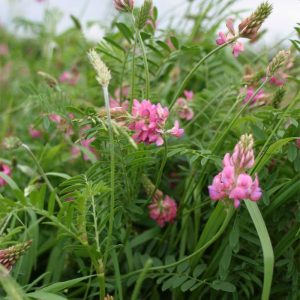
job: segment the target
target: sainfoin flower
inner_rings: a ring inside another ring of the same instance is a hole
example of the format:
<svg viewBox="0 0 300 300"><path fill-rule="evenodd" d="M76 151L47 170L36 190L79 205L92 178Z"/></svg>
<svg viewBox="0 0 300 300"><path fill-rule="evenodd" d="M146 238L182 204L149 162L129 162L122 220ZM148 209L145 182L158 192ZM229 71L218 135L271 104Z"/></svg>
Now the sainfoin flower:
<svg viewBox="0 0 300 300"><path fill-rule="evenodd" d="M63 83L73 86L77 84L79 80L80 76L80 73L75 69L70 71L65 71L60 75L59 80L62 84Z"/></svg>
<svg viewBox="0 0 300 300"><path fill-rule="evenodd" d="M28 129L30 136L34 139L41 138L42 134L40 130L36 129L32 126L31 125Z"/></svg>
<svg viewBox="0 0 300 300"><path fill-rule="evenodd" d="M255 93L255 89L252 87L248 87L246 93L246 95L243 102L246 103L252 98L251 104L253 104L257 103L257 102L265 97L264 90L262 89L259 90L257 94L253 97L254 93Z"/></svg>
<svg viewBox="0 0 300 300"><path fill-rule="evenodd" d="M122 11L132 10L134 6L134 0L113 0L115 7L117 10Z"/></svg>
<svg viewBox="0 0 300 300"><path fill-rule="evenodd" d="M160 227L164 227L166 223L171 222L173 222L176 217L177 213L177 205L175 201L167 195L166 195L164 199L162 199L154 201L148 206L150 218L151 218L157 222L157 223Z"/></svg>
<svg viewBox="0 0 300 300"><path fill-rule="evenodd" d="M11 170L9 166L5 164L0 162L0 172L1 172L8 176L11 176ZM7 183L1 176L0 179L0 187L6 185Z"/></svg>
<svg viewBox="0 0 300 300"><path fill-rule="evenodd" d="M177 112L180 118L184 120L190 120L193 118L194 114L194 113L191 107L190 108L190 103L193 99L194 95L192 91L186 91L188 90L184 91L184 96L186 97L182 97L178 98L175 104L175 109Z"/></svg>
<svg viewBox="0 0 300 300"><path fill-rule="evenodd" d="M163 134L168 133L177 137L181 136L184 130L179 128L179 123L175 123L173 130L167 131L165 129L165 125L168 118L169 114L168 108L163 107L159 104L153 104L148 100L142 100L140 103L138 100L134 99L132 111L132 120L128 127L135 132L133 135L133 139L139 143L143 142L147 144L155 143L158 147L164 143Z"/></svg>
<svg viewBox="0 0 300 300"><path fill-rule="evenodd" d="M251 176L247 174L247 170L254 166L253 140L252 135L246 135L241 136L239 143L235 147L232 156L228 153L224 156L223 163L223 170L214 177L212 184L208 187L210 198L215 201L229 199L233 201L235 209L240 206L240 201L247 199L256 202L262 197L262 193L257 175L255 175L254 181Z"/></svg>
<svg viewBox="0 0 300 300"><path fill-rule="evenodd" d="M29 241L22 243L18 244L14 246L8 247L10 248L0 250L0 264L4 266L8 271L10 271L15 263L17 262L20 257L30 246L32 242L30 239Z"/></svg>

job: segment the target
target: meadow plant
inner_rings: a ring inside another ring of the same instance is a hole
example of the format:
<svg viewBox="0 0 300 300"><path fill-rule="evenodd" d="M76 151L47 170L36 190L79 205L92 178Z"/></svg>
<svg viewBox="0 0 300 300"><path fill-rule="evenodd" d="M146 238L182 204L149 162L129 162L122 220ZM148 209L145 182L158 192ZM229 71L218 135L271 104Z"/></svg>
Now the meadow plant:
<svg viewBox="0 0 300 300"><path fill-rule="evenodd" d="M0 299L82 300L167 299L300 299L299 197L300 165L299 24L295 26L295 35L283 42L266 40L265 22L272 12L272 3L264 2L249 14L245 10L235 11L232 0L207 0L183 1L174 14L170 0L167 14L163 16L156 6L157 1L111 0L112 15L96 22L85 22L75 15L71 16L72 26L60 34L56 29L63 15L48 0L33 3L44 10L44 19L39 22L20 17L15 18L12 25L27 35L19 35L0 25L0 89ZM89 27L98 39L83 38Z"/></svg>

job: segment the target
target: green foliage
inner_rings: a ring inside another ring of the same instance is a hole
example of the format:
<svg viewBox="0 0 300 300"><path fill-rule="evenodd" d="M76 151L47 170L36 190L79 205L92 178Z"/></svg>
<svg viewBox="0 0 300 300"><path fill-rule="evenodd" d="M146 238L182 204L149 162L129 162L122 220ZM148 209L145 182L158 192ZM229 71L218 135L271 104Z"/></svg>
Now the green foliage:
<svg viewBox="0 0 300 300"><path fill-rule="evenodd" d="M43 22L35 22L20 18L15 20L16 27L31 34L30 38L17 37L0 27L1 44L8 44L9 55L0 55L0 143L7 136L19 136L21 148L8 150L1 147L0 162L11 167L11 176L0 170L0 192L0 250L27 240L33 241L29 250L22 256L9 274L0 266L0 299L85 299L104 299L105 294L120 299L299 299L300 265L299 193L300 151L296 140L300 137L299 79L299 36L291 40L290 67L282 71L287 73L283 88L264 80L268 63L280 48L275 44L263 49L246 44L246 50L236 59L232 57L230 45L215 46L215 41L219 28L223 28L227 17L235 15L238 20L242 11L232 12L233 0L183 1L184 14L183 19L163 17L162 22L170 22L164 27L156 29L159 11L147 0L140 7L119 15L106 30L105 36L95 46L83 37L86 26L78 17L71 16L73 27L58 35L56 29L62 15L56 9L46 9ZM170 109L166 129L172 128L172 123L180 117L175 103L185 89L194 92L193 100L188 103L194 114L191 120L180 119L180 125L186 132L180 140L166 135L165 147L136 143L127 125L131 119L130 109L118 115L118 109L111 109L113 140L109 140L109 127L102 93L86 55L87 51L94 47L110 70L113 77L108 88L110 97L130 106L134 99L148 99ZM224 155L232 150L243 133L251 133L254 138L255 164L250 171L251 176L258 174L264 197L258 202L242 201L240 209L235 209L230 201L215 203L210 200L207 188L221 168ZM163 193L176 201L178 208L176 219L161 229L149 216L151 197L143 187L145 176ZM257 95L263 88L265 95L262 101L244 103L245 86L251 86ZM76 83L58 79L67 70ZM30 134L28 129L38 129L41 134L35 139ZM263 14L268 14L271 6L265 5ZM111 163L112 143L115 160ZM300 34L299 23L294 30Z"/></svg>

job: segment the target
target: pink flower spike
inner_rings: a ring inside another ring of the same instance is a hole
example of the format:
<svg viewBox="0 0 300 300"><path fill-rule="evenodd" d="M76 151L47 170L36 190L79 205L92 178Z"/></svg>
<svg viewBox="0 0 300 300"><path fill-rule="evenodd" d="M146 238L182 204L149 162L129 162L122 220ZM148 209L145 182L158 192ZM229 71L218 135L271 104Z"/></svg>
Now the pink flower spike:
<svg viewBox="0 0 300 300"><path fill-rule="evenodd" d="M56 114L50 114L49 117L50 120L58 124L60 124L62 120L62 117L60 115Z"/></svg>
<svg viewBox="0 0 300 300"><path fill-rule="evenodd" d="M11 176L11 170L9 166L0 162L0 172L1 172L8 176ZM1 176L0 179L0 187L6 185L7 183Z"/></svg>
<svg viewBox="0 0 300 300"><path fill-rule="evenodd" d="M193 99L194 95L193 91L185 90L184 93L184 95L188 101L191 101Z"/></svg>
<svg viewBox="0 0 300 300"><path fill-rule="evenodd" d="M219 34L218 32L219 38L216 39L216 43L217 45L221 45L225 44L228 40L226 36L223 32L219 32Z"/></svg>
<svg viewBox="0 0 300 300"><path fill-rule="evenodd" d="M167 132L176 137L180 137L183 136L184 132L184 129L179 128L179 121L176 120L174 124L174 127L171 129L167 131Z"/></svg>
<svg viewBox="0 0 300 300"><path fill-rule="evenodd" d="M239 53L244 51L244 44L240 42L237 41L237 42L233 44L232 49L233 49L232 52L234 56L234 57L238 57Z"/></svg>
<svg viewBox="0 0 300 300"><path fill-rule="evenodd" d="M250 87L247 90L247 91L246 95L244 99L244 103L247 103L254 94L255 92L254 88ZM252 100L252 104L254 104L259 100L265 97L264 91L262 88L256 95Z"/></svg>
<svg viewBox="0 0 300 300"><path fill-rule="evenodd" d="M277 76L272 76L270 79L270 83L280 87L281 86L283 86L285 82L284 80L276 77Z"/></svg>

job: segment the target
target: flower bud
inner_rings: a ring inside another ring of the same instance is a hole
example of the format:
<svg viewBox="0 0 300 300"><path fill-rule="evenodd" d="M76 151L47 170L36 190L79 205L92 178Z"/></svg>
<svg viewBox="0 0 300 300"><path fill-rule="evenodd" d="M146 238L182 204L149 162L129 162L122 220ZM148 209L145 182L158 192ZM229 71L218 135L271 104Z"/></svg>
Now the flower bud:
<svg viewBox="0 0 300 300"><path fill-rule="evenodd" d="M283 50L281 52L280 50L270 63L267 68L267 76L270 77L274 75L286 62L289 56L290 56L290 52L288 49L287 51Z"/></svg>
<svg viewBox="0 0 300 300"><path fill-rule="evenodd" d="M145 0L143 5L142 6L139 11L139 13L136 20L136 25L139 30L140 30L145 26L151 15L152 5L152 0Z"/></svg>
<svg viewBox="0 0 300 300"><path fill-rule="evenodd" d="M49 74L42 71L38 71L37 73L39 76L43 78L46 83L50 88L54 88L58 85L58 81L52 76Z"/></svg>
<svg viewBox="0 0 300 300"><path fill-rule="evenodd" d="M263 23L270 14L271 14L272 10L272 5L267 2L265 2L258 6L258 7L254 13L252 13L250 17L248 17L242 21L239 25L239 36L242 37L246 38L253 39L256 37L258 31Z"/></svg>
<svg viewBox="0 0 300 300"><path fill-rule="evenodd" d="M0 250L0 264L1 264L7 269L10 271L13 266L18 260L23 253L29 248L32 242L31 240L18 244L14 246L10 247L6 249Z"/></svg>
<svg viewBox="0 0 300 300"><path fill-rule="evenodd" d="M115 0L113 1L116 9L120 11L132 11L134 7L134 0Z"/></svg>

